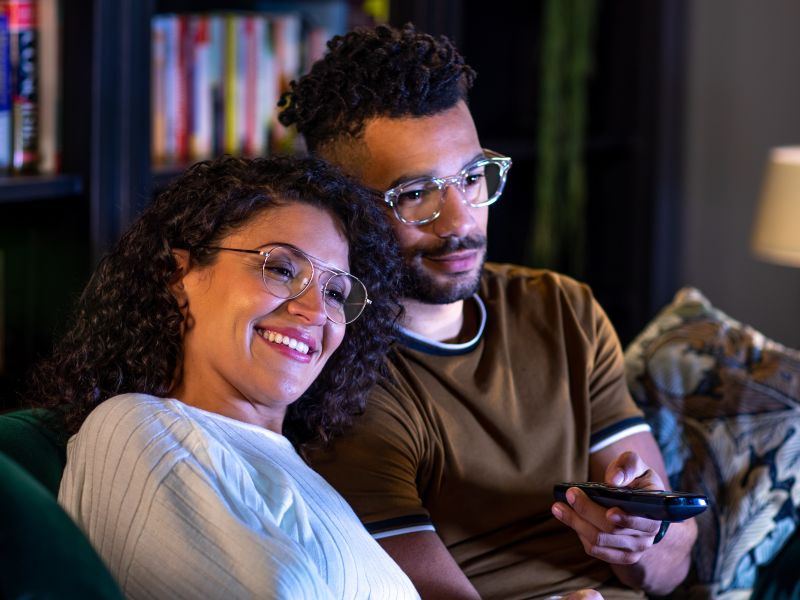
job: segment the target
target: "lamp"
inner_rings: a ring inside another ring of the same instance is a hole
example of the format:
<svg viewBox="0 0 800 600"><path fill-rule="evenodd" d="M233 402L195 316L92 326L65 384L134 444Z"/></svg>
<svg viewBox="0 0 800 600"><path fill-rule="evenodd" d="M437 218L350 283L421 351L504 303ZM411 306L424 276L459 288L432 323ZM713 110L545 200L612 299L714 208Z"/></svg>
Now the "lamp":
<svg viewBox="0 0 800 600"><path fill-rule="evenodd" d="M800 267L800 146L786 146L771 149L766 176L760 198L756 223L752 243L753 251L761 258L767 261L789 266Z"/></svg>

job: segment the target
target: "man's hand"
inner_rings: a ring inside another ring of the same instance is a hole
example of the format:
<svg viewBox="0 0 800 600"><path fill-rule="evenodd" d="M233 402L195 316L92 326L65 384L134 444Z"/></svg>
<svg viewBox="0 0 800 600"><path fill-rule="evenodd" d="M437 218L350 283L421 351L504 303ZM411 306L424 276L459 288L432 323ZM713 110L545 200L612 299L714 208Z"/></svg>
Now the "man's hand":
<svg viewBox="0 0 800 600"><path fill-rule="evenodd" d="M603 596L598 592L594 590L588 589L584 589L570 594L563 599L566 600L603 600Z"/></svg>
<svg viewBox="0 0 800 600"><path fill-rule="evenodd" d="M568 505L560 502L555 503L552 508L554 516L577 532L587 554L611 564L628 565L637 563L645 552L651 547L662 522L630 515L618 508L606 508L595 503L579 488L571 488L566 493ZM657 490L666 489L662 480L635 452L624 452L607 466L603 482L613 486Z"/></svg>
<svg viewBox="0 0 800 600"><path fill-rule="evenodd" d="M580 490L573 488L567 491L567 503L556 502L552 507L553 514L576 532L587 553L608 563L619 579L631 588L642 589L651 595L667 595L686 577L690 566L691 548L697 536L697 527L694 519L672 524L663 539L654 545L655 537L661 526L661 522L630 515L618 508L607 509L593 502ZM612 486L645 489L666 489L667 475L659 449L651 434L647 432L630 435L590 455L590 480L603 482Z"/></svg>

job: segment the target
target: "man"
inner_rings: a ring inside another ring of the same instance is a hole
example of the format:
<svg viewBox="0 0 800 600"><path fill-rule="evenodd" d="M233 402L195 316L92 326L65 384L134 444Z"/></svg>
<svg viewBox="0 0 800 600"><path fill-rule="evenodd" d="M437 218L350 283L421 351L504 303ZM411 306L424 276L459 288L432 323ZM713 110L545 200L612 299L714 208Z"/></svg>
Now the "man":
<svg viewBox="0 0 800 600"><path fill-rule="evenodd" d="M672 525L666 533L661 523L601 507L575 488L568 491L568 503L552 503L552 485L563 481L600 480L614 485L664 489L667 479L658 447L626 390L620 346L608 320L587 287L557 273L484 263L489 205L499 199L511 160L482 148L466 100L475 74L446 38L435 39L406 25L401 31L382 26L333 38L328 52L285 96L281 122L298 126L310 150L340 165L382 193L403 253L406 283L401 343L390 357L391 376L372 393L365 415L329 451L312 456L312 463L350 502L367 527L410 576L424 598L509 598L545 596L576 588L598 588L608 598L638 597L642 592L666 593L685 577L697 528L692 521Z"/></svg>

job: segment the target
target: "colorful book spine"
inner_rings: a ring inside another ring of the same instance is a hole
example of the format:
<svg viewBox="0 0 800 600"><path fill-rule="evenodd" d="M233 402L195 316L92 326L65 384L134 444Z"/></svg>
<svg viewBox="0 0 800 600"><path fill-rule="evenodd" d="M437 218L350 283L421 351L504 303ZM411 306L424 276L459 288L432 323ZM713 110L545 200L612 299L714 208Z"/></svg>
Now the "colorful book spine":
<svg viewBox="0 0 800 600"><path fill-rule="evenodd" d="M177 135L179 108L179 87L178 83L180 78L178 56L179 39L178 30L178 20L176 15L166 15L164 19L165 51L163 80L164 84L163 96L164 100L164 128L165 132L164 143L164 160L169 163L177 160Z"/></svg>
<svg viewBox="0 0 800 600"><path fill-rule="evenodd" d="M223 86L224 92L223 99L224 121L224 152L230 154L238 154L237 98L237 15L230 14L225 16L225 54L223 76Z"/></svg>
<svg viewBox="0 0 800 600"><path fill-rule="evenodd" d="M166 140L167 136L166 123L166 96L165 85L166 53L168 21L163 15L154 18L151 27L151 105L152 121L151 138L153 160L158 164L167 163L168 157Z"/></svg>
<svg viewBox="0 0 800 600"><path fill-rule="evenodd" d="M321 54L323 35L311 28L304 28L299 13L268 13L255 11L157 15L152 24L152 47L153 158L156 163L195 161L223 154L259 156L274 152L291 152L297 150L296 135L277 123L277 103L281 92L287 89L289 80L299 77L305 57Z"/></svg>
<svg viewBox="0 0 800 600"><path fill-rule="evenodd" d="M225 65L224 52L226 43L225 38L225 20L220 14L211 14L209 18L209 36L210 36L208 61L209 77L208 81L211 98L212 146L211 157L221 155L224 151L224 69Z"/></svg>
<svg viewBox="0 0 800 600"><path fill-rule="evenodd" d="M298 77L300 73L302 58L301 33L302 23L299 15L294 13L274 14L272 18L275 49L275 76L278 95L288 90L290 81ZM272 152L287 153L294 152L296 142L294 131L287 128L277 121L277 110L273 114L270 147Z"/></svg>
<svg viewBox="0 0 800 600"><path fill-rule="evenodd" d="M261 19L262 29L260 33L258 56L258 68L259 98L257 124L259 131L259 154L266 155L269 151L269 142L271 133L273 116L277 109L278 100L274 44L271 20L264 15Z"/></svg>
<svg viewBox="0 0 800 600"><path fill-rule="evenodd" d="M258 19L255 15L246 15L243 20L244 34L242 47L244 51L242 58L243 84L243 116L244 125L242 134L243 154L250 156L258 155L258 129L257 125L258 57L257 25Z"/></svg>
<svg viewBox="0 0 800 600"><path fill-rule="evenodd" d="M36 24L36 0L8 0L11 41L11 51L12 61L15 65L12 106L13 116L13 170L19 173L34 173L38 172L39 158L38 70L39 64Z"/></svg>
<svg viewBox="0 0 800 600"><path fill-rule="evenodd" d="M247 66L249 59L247 52L247 28L248 16L244 14L235 15L236 31L235 62L236 63L234 107L236 132L235 143L231 152L237 154L243 154L245 150L248 123L247 106Z"/></svg>
<svg viewBox="0 0 800 600"><path fill-rule="evenodd" d="M176 92L176 122L175 133L176 137L175 158L180 164L189 160L190 153L189 149L190 129L192 118L190 96L193 75L192 68L193 63L192 54L192 33L190 27L190 15L182 14L177 16L177 69L175 94Z"/></svg>
<svg viewBox="0 0 800 600"><path fill-rule="evenodd" d="M61 33L60 0L37 0L37 21L38 25L37 42L39 46L39 88L38 101L39 113L39 148L40 161L39 170L43 173L55 173L60 171L61 161L60 116L61 100L61 69L59 64Z"/></svg>
<svg viewBox="0 0 800 600"><path fill-rule="evenodd" d="M192 122L190 130L190 152L192 161L210 157L212 153L213 99L211 88L210 50L211 46L210 27L209 17L205 15L196 15L191 17L191 24L190 29L193 34L194 51L192 56L193 62L192 69L193 75L191 79L192 85L190 102L192 106Z"/></svg>
<svg viewBox="0 0 800 600"><path fill-rule="evenodd" d="M9 19L4 6L0 5L0 173L8 173L12 166L12 71L10 51L10 42Z"/></svg>

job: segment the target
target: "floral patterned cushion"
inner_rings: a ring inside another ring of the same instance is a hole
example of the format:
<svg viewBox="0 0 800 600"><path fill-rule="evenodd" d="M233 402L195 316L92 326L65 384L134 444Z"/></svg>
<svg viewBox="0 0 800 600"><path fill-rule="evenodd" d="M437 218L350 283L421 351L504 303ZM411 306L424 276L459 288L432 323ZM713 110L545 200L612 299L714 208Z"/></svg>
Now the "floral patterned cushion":
<svg viewBox="0 0 800 600"><path fill-rule="evenodd" d="M800 353L768 339L753 328L736 321L714 307L698 290L685 287L627 348L625 355L628 382L633 396L643 411L663 452L672 488L707 494L711 508L697 518L699 537L693 551L693 571L673 596L677 598L709 598L729 600L749 597L760 566L771 560L797 528L800 499Z"/></svg>

